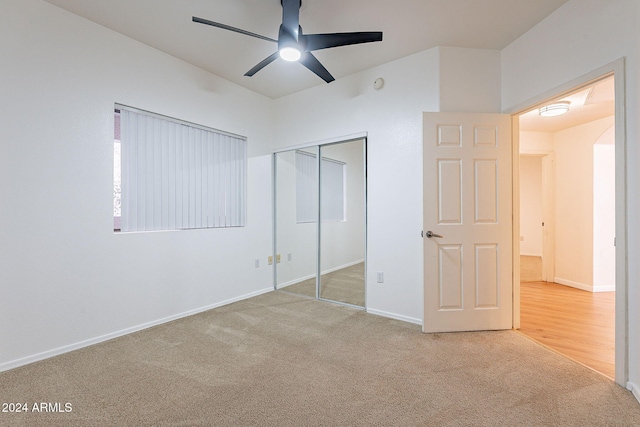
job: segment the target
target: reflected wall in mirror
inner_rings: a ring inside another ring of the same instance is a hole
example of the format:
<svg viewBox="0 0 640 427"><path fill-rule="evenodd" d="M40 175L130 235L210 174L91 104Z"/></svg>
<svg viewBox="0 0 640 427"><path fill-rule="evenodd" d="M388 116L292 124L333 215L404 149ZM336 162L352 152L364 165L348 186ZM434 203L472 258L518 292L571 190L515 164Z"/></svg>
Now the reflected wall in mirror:
<svg viewBox="0 0 640 427"><path fill-rule="evenodd" d="M320 169L321 192L320 257L321 271L320 298L365 307L365 221L366 217L365 160L365 148L364 139L320 147L321 160Z"/></svg>
<svg viewBox="0 0 640 427"><path fill-rule="evenodd" d="M312 147L301 150L292 150L275 154L275 255L276 288L316 298L316 282L318 250L317 251L318 185L317 157L318 147Z"/></svg>

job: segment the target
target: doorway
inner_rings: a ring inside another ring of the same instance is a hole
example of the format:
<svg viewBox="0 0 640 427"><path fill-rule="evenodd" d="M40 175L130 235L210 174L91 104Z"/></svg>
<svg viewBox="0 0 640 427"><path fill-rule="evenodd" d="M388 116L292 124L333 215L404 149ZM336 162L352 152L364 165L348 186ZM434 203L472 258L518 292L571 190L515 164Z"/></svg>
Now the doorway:
<svg viewBox="0 0 640 427"><path fill-rule="evenodd" d="M520 332L563 354L612 378L616 378L615 331L616 249L614 245L616 234L615 87L614 76L600 78L550 99L540 106L519 116L520 174L520 301L521 307ZM548 105L564 105L570 108L566 114L553 117L541 117L538 108Z"/></svg>
<svg viewBox="0 0 640 427"><path fill-rule="evenodd" d="M366 137L357 139L309 146L282 151L274 154L274 284L274 289L360 308L366 307L365 267L366 257Z"/></svg>

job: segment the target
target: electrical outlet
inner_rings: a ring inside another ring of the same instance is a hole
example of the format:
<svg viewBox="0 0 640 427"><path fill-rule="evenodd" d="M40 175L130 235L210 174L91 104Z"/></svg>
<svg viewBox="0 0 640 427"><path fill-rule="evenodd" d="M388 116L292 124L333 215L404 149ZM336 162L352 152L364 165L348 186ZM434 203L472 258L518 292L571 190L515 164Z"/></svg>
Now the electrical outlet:
<svg viewBox="0 0 640 427"><path fill-rule="evenodd" d="M377 272L377 283L384 283L384 273L382 272Z"/></svg>
<svg viewBox="0 0 640 427"><path fill-rule="evenodd" d="M260 261L259 259L255 259L254 262L255 268L259 268L260 266Z"/></svg>
<svg viewBox="0 0 640 427"><path fill-rule="evenodd" d="M281 261L281 256L282 255L278 254L276 256L276 263L280 263Z"/></svg>
<svg viewBox="0 0 640 427"><path fill-rule="evenodd" d="M268 256L268 265L273 265L273 256Z"/></svg>
<svg viewBox="0 0 640 427"><path fill-rule="evenodd" d="M289 263L292 259L292 255L293 254L289 253L287 255L287 261L289 261Z"/></svg>

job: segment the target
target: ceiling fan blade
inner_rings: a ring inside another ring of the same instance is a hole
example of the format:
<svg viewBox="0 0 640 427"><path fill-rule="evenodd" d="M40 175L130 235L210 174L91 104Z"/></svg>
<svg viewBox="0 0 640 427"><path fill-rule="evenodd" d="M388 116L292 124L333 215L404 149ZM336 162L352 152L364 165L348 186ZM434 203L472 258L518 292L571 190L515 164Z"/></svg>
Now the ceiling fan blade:
<svg viewBox="0 0 640 427"><path fill-rule="evenodd" d="M277 40L264 36L244 30L224 24L200 18L194 16L192 19L193 22L199 23L216 27L224 29L242 34L261 39L277 43Z"/></svg>
<svg viewBox="0 0 640 427"><path fill-rule="evenodd" d="M311 51L348 45L365 43L382 41L383 37L383 32L353 32L351 33L312 34L301 36L301 40L305 47L305 51Z"/></svg>
<svg viewBox="0 0 640 427"><path fill-rule="evenodd" d="M265 59L259 63L246 73L245 72L245 76L249 76L250 77L252 76L279 57L279 52L276 52Z"/></svg>
<svg viewBox="0 0 640 427"><path fill-rule="evenodd" d="M299 17L301 4L301 0L281 0L283 10L283 14L282 27L292 36L293 36L296 42L298 41L299 25Z"/></svg>
<svg viewBox="0 0 640 427"><path fill-rule="evenodd" d="M301 63L307 68L313 72L321 78L327 83L334 81L335 79L323 65L319 61L313 54L309 52L304 52L299 62Z"/></svg>

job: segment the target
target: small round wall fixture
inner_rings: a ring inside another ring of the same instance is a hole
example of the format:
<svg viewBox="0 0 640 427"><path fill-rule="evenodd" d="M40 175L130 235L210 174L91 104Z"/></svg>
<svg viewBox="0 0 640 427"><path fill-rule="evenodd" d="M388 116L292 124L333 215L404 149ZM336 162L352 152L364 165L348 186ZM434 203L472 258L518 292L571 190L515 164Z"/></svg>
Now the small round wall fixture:
<svg viewBox="0 0 640 427"><path fill-rule="evenodd" d="M539 108L539 115L542 117L551 117L558 116L564 114L569 111L570 102L566 101L559 101Z"/></svg>
<svg viewBox="0 0 640 427"><path fill-rule="evenodd" d="M373 84L374 89L379 90L384 86L384 79L380 77L375 80Z"/></svg>

